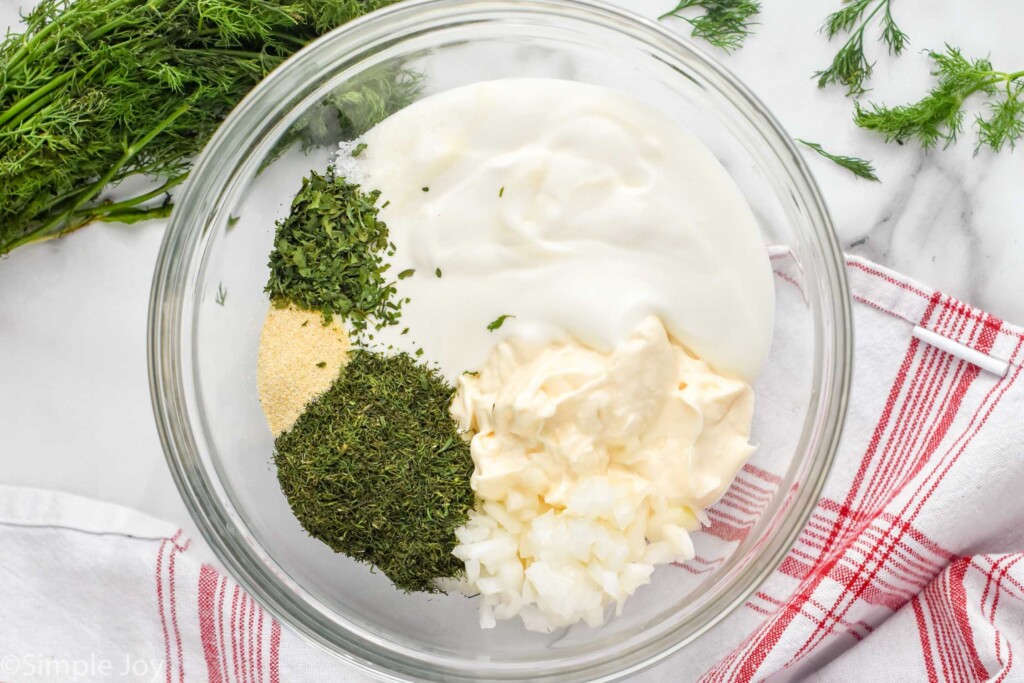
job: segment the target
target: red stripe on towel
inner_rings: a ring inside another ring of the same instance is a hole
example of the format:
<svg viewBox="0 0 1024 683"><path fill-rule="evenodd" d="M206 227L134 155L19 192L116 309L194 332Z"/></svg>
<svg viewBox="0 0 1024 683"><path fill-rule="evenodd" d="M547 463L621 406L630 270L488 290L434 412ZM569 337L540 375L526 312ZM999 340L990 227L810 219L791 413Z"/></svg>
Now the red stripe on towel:
<svg viewBox="0 0 1024 683"><path fill-rule="evenodd" d="M230 633L234 676L236 680L241 680L239 673L239 658L238 647L236 639L236 610L240 592L238 586L235 586L231 603L231 616L229 628Z"/></svg>
<svg viewBox="0 0 1024 683"><path fill-rule="evenodd" d="M219 576L215 570L207 564L203 564L200 569L198 584L198 613L201 643L206 663L209 683L223 683L220 662L220 654L217 643L217 631L215 617L217 588L219 584Z"/></svg>
<svg viewBox="0 0 1024 683"><path fill-rule="evenodd" d="M178 546L175 541L183 531L179 530L173 541L174 545L171 549L169 555L169 566L168 570L169 578L169 592L171 620L177 652L178 673L179 683L184 683L185 679L184 670L184 657L180 630L178 625L175 583L175 560L177 554L184 551L187 546Z"/></svg>
<svg viewBox="0 0 1024 683"><path fill-rule="evenodd" d="M281 635L281 628L279 622L275 619L272 623L270 646L270 679L271 683L280 683L279 666L279 654Z"/></svg>
<svg viewBox="0 0 1024 683"><path fill-rule="evenodd" d="M163 559L164 551L170 541L169 539L164 539L161 543L158 550L158 557L156 565L156 587L161 626L164 642L166 679L167 683L171 683L170 650L170 639L164 607L163 570Z"/></svg>

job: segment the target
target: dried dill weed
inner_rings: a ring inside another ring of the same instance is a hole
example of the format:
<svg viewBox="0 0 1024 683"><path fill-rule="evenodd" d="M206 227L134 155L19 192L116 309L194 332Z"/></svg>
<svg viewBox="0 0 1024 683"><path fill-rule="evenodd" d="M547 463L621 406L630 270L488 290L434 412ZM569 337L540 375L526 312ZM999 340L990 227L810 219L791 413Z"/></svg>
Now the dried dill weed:
<svg viewBox="0 0 1024 683"><path fill-rule="evenodd" d="M301 310L293 306L281 307L272 304L265 319L259 344L257 374L259 396L268 425L275 436L292 427L310 401L329 389L346 360L349 343L345 330L336 320L324 326L321 312Z"/></svg>
<svg viewBox="0 0 1024 683"><path fill-rule="evenodd" d="M455 390L436 371L405 354L389 355L356 349L330 389L311 402L292 427L275 440L278 479L296 518L311 536L355 559L377 567L401 590L438 592L437 579L461 576L465 565L451 553L457 543L455 530L466 523L475 498L469 482L474 468L468 444L447 410Z"/></svg>
<svg viewBox="0 0 1024 683"><path fill-rule="evenodd" d="M298 521L309 534L339 552L380 569L400 590L437 592L437 580L461 575L465 566L452 552L457 542L455 530L466 523L475 499L470 483L473 467L469 448L448 410L455 389L434 369L406 354L385 355L358 348L346 359L349 343L339 319L351 330L356 347L375 330L397 324L404 300L398 300L386 257L393 248L386 225L377 219L379 192L366 193L331 170L324 175L310 173L293 201L288 218L278 222L266 291L278 307L269 312L260 343L258 380L264 411L276 437L274 458L281 487ZM414 274L410 268L395 276L399 280Z"/></svg>

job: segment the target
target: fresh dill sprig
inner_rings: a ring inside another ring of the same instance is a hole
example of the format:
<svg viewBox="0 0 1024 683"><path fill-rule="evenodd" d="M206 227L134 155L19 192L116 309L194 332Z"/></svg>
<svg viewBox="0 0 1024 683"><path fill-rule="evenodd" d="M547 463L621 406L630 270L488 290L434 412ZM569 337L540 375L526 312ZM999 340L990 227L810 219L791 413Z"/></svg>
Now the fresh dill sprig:
<svg viewBox="0 0 1024 683"><path fill-rule="evenodd" d="M664 19L671 16L685 20L692 26L692 35L728 52L740 48L744 40L751 32L750 27L756 23L751 21L760 11L760 2L756 0L681 0L676 7L662 15L659 19ZM694 17L681 16L683 12L692 8L702 8L705 13Z"/></svg>
<svg viewBox="0 0 1024 683"><path fill-rule="evenodd" d="M954 143L963 131L964 123L963 103L978 91L990 98L987 103L988 115L977 115L975 121L978 136L977 149L986 146L998 152L1007 144L1012 149L1024 133L1024 71L1011 72L995 71L988 59L968 60L959 49L947 45L945 52L928 52L935 65L932 73L937 79L937 84L925 97L915 103L891 107L879 104L857 105L854 119L857 126L882 133L888 141L901 142L915 138L924 148L934 147L941 140L946 147Z"/></svg>
<svg viewBox="0 0 1024 683"><path fill-rule="evenodd" d="M217 295L216 293L215 301L219 306L224 306L226 299L227 293L226 289L221 282L218 286Z"/></svg>
<svg viewBox="0 0 1024 683"><path fill-rule="evenodd" d="M0 46L0 255L27 243L59 236L97 220L132 222L168 215L172 209L166 192L185 180L192 158L201 150L224 117L259 80L289 56L322 33L394 0L42 0L24 19L23 33L7 33ZM367 115L382 109L380 100L358 92L331 109L341 128L359 129ZM162 178L159 187L116 202L103 200L103 190L134 174ZM315 130L301 135L315 139Z"/></svg>
<svg viewBox="0 0 1024 683"><path fill-rule="evenodd" d="M874 182L880 182L880 181L871 162L859 158L832 154L822 148L820 144L807 141L801 139L797 139L798 142L813 150L823 157L850 171L856 176Z"/></svg>
<svg viewBox="0 0 1024 683"><path fill-rule="evenodd" d="M864 41L866 28L880 15L882 28L881 40L887 47L890 54L900 55L909 43L909 38L896 24L891 11L891 0L844 0L845 4L841 9L828 16L822 29L830 40L840 34L849 34L846 41L836 54L829 67L814 74L820 88L839 83L846 87L848 96L858 96L865 92L864 83L871 77L874 65L864 55Z"/></svg>

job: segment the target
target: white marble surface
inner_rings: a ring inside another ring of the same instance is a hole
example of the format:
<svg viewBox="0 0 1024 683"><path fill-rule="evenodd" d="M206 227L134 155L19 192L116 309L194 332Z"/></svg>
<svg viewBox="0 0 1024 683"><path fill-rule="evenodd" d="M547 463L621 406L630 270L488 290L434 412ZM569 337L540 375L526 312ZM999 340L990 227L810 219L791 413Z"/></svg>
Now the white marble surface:
<svg viewBox="0 0 1024 683"><path fill-rule="evenodd" d="M145 351L146 316L151 274L165 224L155 222L136 226L96 225L55 242L21 248L0 263L0 483L61 489L130 506L191 527L166 468L150 410ZM863 182L809 153L809 160L831 208L845 249L901 271L1014 322L1024 323L1024 155L973 153L973 133L952 150L925 152L914 146L888 145L850 123L851 104L837 88L819 92L809 76L828 63L836 48L816 32L826 14L840 1L766 0L759 28L740 53L722 58L771 108L791 135L817 141L832 151L872 158L884 183ZM918 50L950 42L977 56L989 54L998 69L1024 69L1024 44L1007 26L1024 24L1024 5L1018 0L990 0L985 3L897 0L893 10L912 41L911 50L897 61L887 58L871 31L868 42L878 61L872 96L899 103L921 95L927 84L928 61ZM619 0L649 18L667 9L672 0ZM0 0L0 27L16 24L18 0ZM685 23L670 19L665 25L685 32Z"/></svg>

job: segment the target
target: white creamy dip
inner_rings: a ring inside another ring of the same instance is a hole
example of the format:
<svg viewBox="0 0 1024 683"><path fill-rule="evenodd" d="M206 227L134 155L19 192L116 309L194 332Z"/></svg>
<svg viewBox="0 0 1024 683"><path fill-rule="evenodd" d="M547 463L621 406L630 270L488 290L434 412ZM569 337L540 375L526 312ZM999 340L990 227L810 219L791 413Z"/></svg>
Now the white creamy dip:
<svg viewBox="0 0 1024 683"><path fill-rule="evenodd" d="M398 283L399 296L412 299L403 309L401 325L377 339L407 349L413 343L453 381L464 371L481 368L498 341L511 335L540 342L572 338L601 353L611 353L647 316L656 315L675 338L721 374L752 382L767 354L771 340L774 302L769 262L753 214L732 180L708 149L672 119L618 91L568 81L537 79L511 79L470 85L428 97L386 119L363 137L366 148L355 162L366 189L380 189L387 206L380 211L396 246L393 273L413 268L416 274ZM486 325L504 314L514 316L492 333ZM404 338L397 333L406 326L412 331Z"/></svg>

